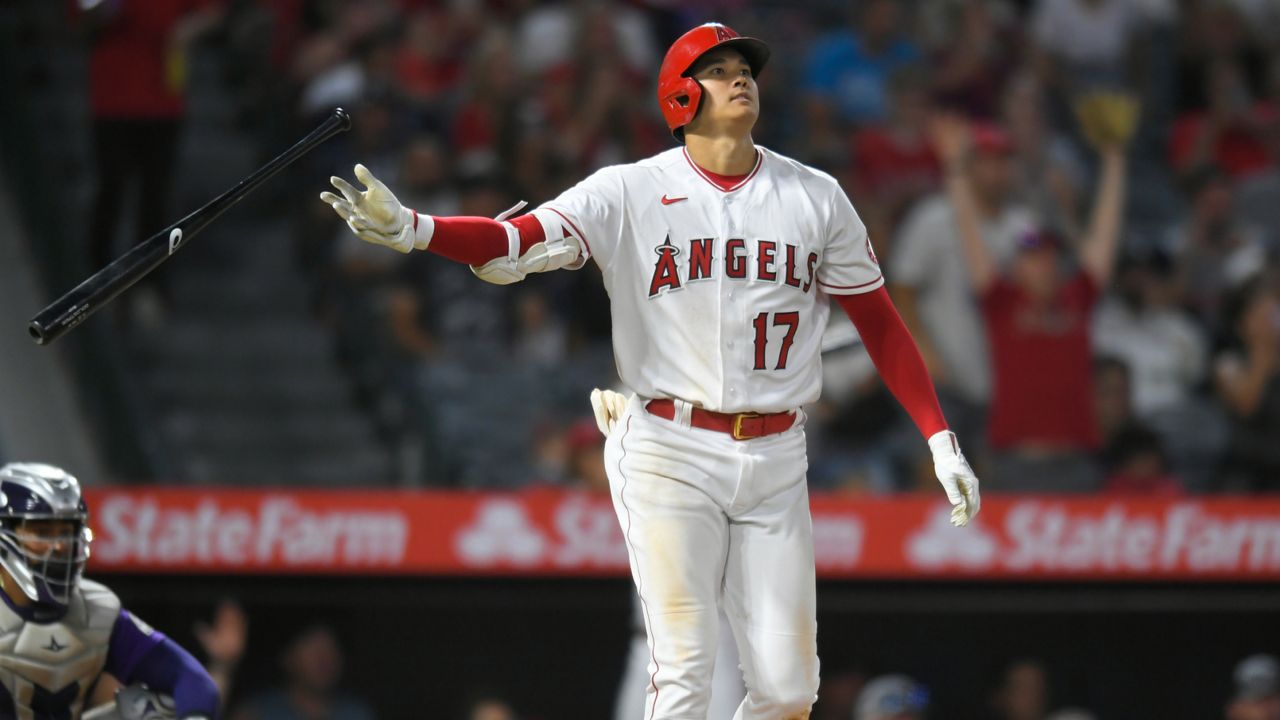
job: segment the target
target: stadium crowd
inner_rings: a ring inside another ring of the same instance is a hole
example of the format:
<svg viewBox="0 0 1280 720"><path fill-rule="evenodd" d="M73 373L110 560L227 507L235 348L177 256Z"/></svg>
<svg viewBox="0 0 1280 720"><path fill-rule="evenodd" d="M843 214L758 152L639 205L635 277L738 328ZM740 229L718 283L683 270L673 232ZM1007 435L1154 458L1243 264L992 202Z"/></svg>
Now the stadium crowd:
<svg viewBox="0 0 1280 720"><path fill-rule="evenodd" d="M244 65L271 64L275 71L246 80L245 121L287 117L304 126L336 104L352 108L356 130L318 162L317 178L364 161L411 206L436 214L495 215L522 198L536 205L603 165L644 157L670 145L653 101L654 69L668 37L711 15L773 44L777 61L760 79L766 108L756 140L838 176L867 224L894 298L922 348L948 414L992 490L1159 493L1274 490L1280 464L1280 308L1276 291L1280 229L1280 18L1272 4L1222 1L1048 0L1039 3L870 1L851 4L668 6L661 3L369 2L252 3L229 14L229 49ZM403 258L359 243L310 196L298 196L297 253L314 287L314 307L338 336L344 364L396 432L427 436L426 483L496 487L567 480L586 388L611 382L610 327L596 270L533 278L514 290L485 286L460 267L426 257ZM810 411L814 487L889 492L933 484L911 430L846 328L833 328L824 400ZM976 283L966 262L965 235L972 230L989 253L998 283ZM1035 306L1007 307L1011 287L1040 290ZM498 432L517 416L528 434Z"/></svg>
<svg viewBox="0 0 1280 720"><path fill-rule="evenodd" d="M594 441L577 427L588 414L585 391L615 383L607 306L597 269L536 276L512 289L486 285L462 268L421 253L403 257L357 241L314 196L327 178L363 161L410 206L431 214L495 216L521 199L537 205L604 165L643 158L672 145L654 102L655 69L670 38L712 17L771 43L775 58L760 80L764 111L755 140L837 176L865 222L892 294L933 375L946 414L990 490L1163 494L1275 490L1280 466L1280 124L1280 9L1259 0L982 0L679 4L653 0L194 0L182 3L112 0L81 4L75 15L87 55L95 166L101 179L138 174L142 198L166 194L182 127L186 58L197 52L215 55L238 136L265 160L338 105L351 110L355 128L310 156L280 199L293 223L296 270L309 286L311 311L331 335L340 363L387 446L417 453L404 484L504 488L574 481L573 455ZM894 493L934 484L923 448L840 313L833 313L823 400L808 410L812 486L824 489ZM92 256L105 263L120 210L114 182L99 182L88 211ZM140 203L138 228L163 224L155 203ZM986 257L976 277L970 249Z"/></svg>

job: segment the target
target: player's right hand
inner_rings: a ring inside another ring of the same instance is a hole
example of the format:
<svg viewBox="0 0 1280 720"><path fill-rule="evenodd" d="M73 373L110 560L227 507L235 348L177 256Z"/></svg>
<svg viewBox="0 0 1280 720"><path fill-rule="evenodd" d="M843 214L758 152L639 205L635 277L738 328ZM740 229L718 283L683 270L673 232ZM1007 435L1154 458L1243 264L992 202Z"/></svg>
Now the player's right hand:
<svg viewBox="0 0 1280 720"><path fill-rule="evenodd" d="M331 177L331 184L341 193L341 197L327 191L320 194L321 200L330 205L347 224L355 235L365 241L387 246L405 254L414 249L425 249L431 235L417 230L418 219L416 213L402 205L391 191L362 164L357 164L354 169L356 179L367 188L363 191L359 191L345 180L336 176Z"/></svg>

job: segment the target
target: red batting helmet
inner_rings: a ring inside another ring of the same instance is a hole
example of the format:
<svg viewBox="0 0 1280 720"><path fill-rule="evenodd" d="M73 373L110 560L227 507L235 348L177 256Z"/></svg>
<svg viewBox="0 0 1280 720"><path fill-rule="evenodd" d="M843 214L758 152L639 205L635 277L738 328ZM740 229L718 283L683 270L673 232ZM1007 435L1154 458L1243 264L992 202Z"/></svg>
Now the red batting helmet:
<svg viewBox="0 0 1280 720"><path fill-rule="evenodd" d="M719 23L707 23L688 31L673 43L667 52L659 72L658 87L658 99L664 117L673 136L683 142L683 128L696 116L702 93L702 87L687 74L698 58L716 47L731 47L742 54L750 67L753 76L758 77L770 55L769 47L758 39L741 36L731 28Z"/></svg>

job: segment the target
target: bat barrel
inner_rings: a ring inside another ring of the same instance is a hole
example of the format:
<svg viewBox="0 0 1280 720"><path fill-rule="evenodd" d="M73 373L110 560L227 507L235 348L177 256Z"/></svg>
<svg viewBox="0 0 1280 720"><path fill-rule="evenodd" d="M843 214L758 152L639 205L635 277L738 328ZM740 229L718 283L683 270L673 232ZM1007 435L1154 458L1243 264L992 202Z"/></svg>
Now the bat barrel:
<svg viewBox="0 0 1280 720"><path fill-rule="evenodd" d="M41 310L29 323L28 332L37 344L49 344L80 323L161 264L211 221L244 198L255 188L331 137L350 128L350 118L344 109L337 108L322 124L287 150L199 209L140 243Z"/></svg>
<svg viewBox="0 0 1280 720"><path fill-rule="evenodd" d="M52 342L80 323L151 271L166 259L170 251L168 244L153 243L154 238L162 238L169 233L169 229L138 245L69 291L38 313L29 323L28 331L37 344L44 345Z"/></svg>

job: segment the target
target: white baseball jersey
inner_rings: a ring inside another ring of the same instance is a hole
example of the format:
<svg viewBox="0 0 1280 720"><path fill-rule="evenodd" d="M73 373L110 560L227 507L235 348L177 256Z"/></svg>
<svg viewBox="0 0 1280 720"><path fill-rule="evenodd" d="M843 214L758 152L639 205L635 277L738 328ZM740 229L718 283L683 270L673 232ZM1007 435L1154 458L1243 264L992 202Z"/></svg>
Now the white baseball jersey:
<svg viewBox="0 0 1280 720"><path fill-rule="evenodd" d="M611 302L614 353L621 381L644 398L679 398L709 410L773 412L790 410L818 399L821 384L820 347L829 312L828 295L868 292L884 284L865 227L833 177L761 147L752 173L727 191L713 183L680 147L639 162L602 169L534 211L548 238L576 237L582 250L576 268L590 256L599 264Z"/></svg>
<svg viewBox="0 0 1280 720"><path fill-rule="evenodd" d="M5 602L0 602L0 684L8 695L6 707L0 707L0 716L28 720L38 717L54 717L70 708L71 717L78 717L83 706L85 695L106 664L110 638L121 609L120 601L109 589L92 581L80 580L65 615L59 622L39 623L26 620Z"/></svg>

